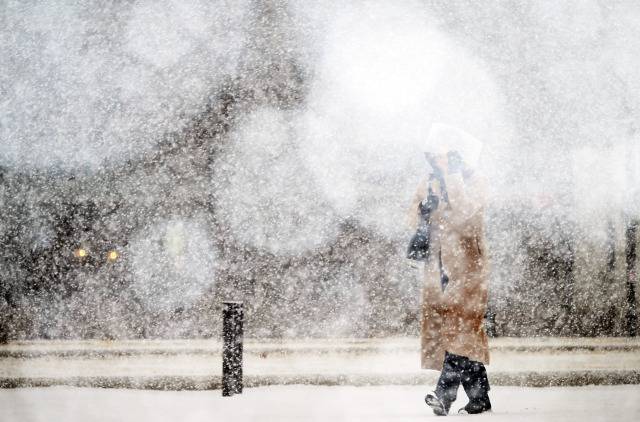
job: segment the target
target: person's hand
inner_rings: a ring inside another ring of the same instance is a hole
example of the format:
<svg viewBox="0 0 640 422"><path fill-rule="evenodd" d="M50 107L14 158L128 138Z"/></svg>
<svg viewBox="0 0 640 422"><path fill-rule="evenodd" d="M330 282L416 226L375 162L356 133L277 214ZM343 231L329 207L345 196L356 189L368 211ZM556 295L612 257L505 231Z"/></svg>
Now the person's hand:
<svg viewBox="0 0 640 422"><path fill-rule="evenodd" d="M419 203L419 209L421 216L425 219L429 217L431 213L437 209L439 204L439 200L438 196L433 194L434 193L429 193L428 196Z"/></svg>

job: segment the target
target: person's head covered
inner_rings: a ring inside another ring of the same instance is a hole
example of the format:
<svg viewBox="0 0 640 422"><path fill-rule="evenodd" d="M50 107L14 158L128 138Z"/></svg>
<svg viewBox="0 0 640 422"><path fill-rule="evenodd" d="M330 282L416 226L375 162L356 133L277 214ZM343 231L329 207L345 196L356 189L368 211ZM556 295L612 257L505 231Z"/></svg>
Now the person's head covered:
<svg viewBox="0 0 640 422"><path fill-rule="evenodd" d="M445 156L449 153L456 152L459 154L467 168L474 169L478 166L483 146L481 141L463 130L443 123L433 123L431 127L424 145L424 152L436 156Z"/></svg>

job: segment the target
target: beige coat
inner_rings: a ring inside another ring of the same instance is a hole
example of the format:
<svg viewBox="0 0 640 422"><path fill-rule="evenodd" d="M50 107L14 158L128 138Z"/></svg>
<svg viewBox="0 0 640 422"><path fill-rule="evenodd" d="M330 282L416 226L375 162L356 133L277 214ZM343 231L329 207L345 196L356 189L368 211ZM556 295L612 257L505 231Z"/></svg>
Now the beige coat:
<svg viewBox="0 0 640 422"><path fill-rule="evenodd" d="M432 216L431 256L425 264L421 322L421 364L424 369L442 370L445 351L489 364L488 342L483 322L487 304L488 264L485 246L483 217L486 194L483 181L477 176L472 176L465 182L460 174L447 175L445 180L449 199L449 207L441 200L438 208ZM418 222L418 203L426 197L427 185L426 179L419 186L411 207L411 223L414 229ZM450 279L443 294L440 282L438 251L441 251L443 269ZM438 186L433 186L438 193Z"/></svg>

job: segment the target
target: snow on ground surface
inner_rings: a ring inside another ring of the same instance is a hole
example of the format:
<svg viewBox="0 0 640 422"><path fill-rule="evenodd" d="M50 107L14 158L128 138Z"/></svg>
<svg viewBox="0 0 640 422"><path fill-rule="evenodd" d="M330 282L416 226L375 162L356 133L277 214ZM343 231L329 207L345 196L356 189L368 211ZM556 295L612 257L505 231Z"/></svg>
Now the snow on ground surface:
<svg viewBox="0 0 640 422"><path fill-rule="evenodd" d="M12 352L57 353L80 351L102 353L111 351L128 352L147 352L160 351L164 352L205 351L218 352L222 346L220 341L211 339L158 339L156 340L30 340L16 341L0 345L0 353ZM415 337L389 338L328 338L306 339L248 339L244 341L246 351L258 350L263 351L270 350L308 351L348 349L349 350L416 350L419 346L419 339ZM499 337L488 339L492 350L533 350L600 349L640 349L640 338L636 337Z"/></svg>
<svg viewBox="0 0 640 422"><path fill-rule="evenodd" d="M76 422L127 421L178 421L182 422L211 421L401 421L406 422L437 418L423 402L423 397L428 388L420 386L338 387L306 386L270 386L245 390L242 395L223 398L219 391L177 392L77 388L67 387L0 390L0 420L21 422L56 421ZM491 392L494 410L489 414L471 416L454 415L460 417L497 421L578 421L583 422L606 421L640 421L640 386L636 385L614 386L562 387L537 388L494 387ZM456 410L467 402L461 389L458 400L451 409Z"/></svg>
<svg viewBox="0 0 640 422"><path fill-rule="evenodd" d="M222 361L220 356L184 355L152 355L142 356L74 359L47 357L28 359L4 358L0 364L0 377L57 377L80 376L198 376L221 375ZM247 375L358 374L368 375L377 374L383 375L400 373L411 374L420 372L418 353L361 354L360 355L346 354L324 355L319 354L295 356L288 355L245 356L245 369ZM524 372L528 371L543 372L590 370L638 370L640 366L640 353L594 352L579 352L561 354L547 353L532 354L515 352L509 353L497 353L492 354L492 362L488 368L489 372Z"/></svg>
<svg viewBox="0 0 640 422"><path fill-rule="evenodd" d="M0 378L53 378L109 376L114 377L191 376L220 376L222 366L219 342L204 340L176 340L172 341L127 341L97 342L55 341L23 342L0 346ZM244 355L245 376L363 375L372 376L416 376L422 373L419 364L419 340L415 338L399 339L339 339L327 340L247 341ZM516 339L491 339L491 364L487 367L490 374L519 372L552 373L571 371L640 371L640 341L636 339L534 339L530 338Z"/></svg>

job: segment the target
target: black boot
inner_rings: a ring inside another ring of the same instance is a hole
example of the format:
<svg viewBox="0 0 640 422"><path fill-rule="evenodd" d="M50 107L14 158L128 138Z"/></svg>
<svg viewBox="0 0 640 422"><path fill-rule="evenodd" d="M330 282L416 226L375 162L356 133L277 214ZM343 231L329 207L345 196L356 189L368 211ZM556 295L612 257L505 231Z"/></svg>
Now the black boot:
<svg viewBox="0 0 640 422"><path fill-rule="evenodd" d="M491 403L488 394L490 388L488 379L486 369L482 363L475 361L468 360L464 363L462 371L461 382L466 393L469 398L467 405L459 410L459 413L477 414L491 410Z"/></svg>
<svg viewBox="0 0 640 422"><path fill-rule="evenodd" d="M445 416L448 414L451 404L451 402L440 397L434 392L429 392L425 397L425 401L428 406L431 407L435 415L440 416Z"/></svg>
<svg viewBox="0 0 640 422"><path fill-rule="evenodd" d="M477 414L482 413L487 411L491 411L491 404L488 398L481 400L476 399L472 400L468 403L463 408L459 409L458 413L465 414Z"/></svg>
<svg viewBox="0 0 640 422"><path fill-rule="evenodd" d="M462 357L446 352L443 367L435 391L428 394L425 398L425 402L432 408L434 413L439 416L443 416L447 415L451 405L456 399L457 391L461 381L461 377L460 360Z"/></svg>

